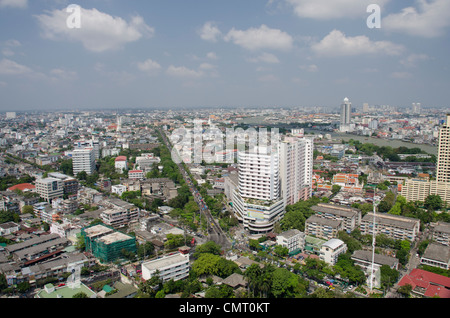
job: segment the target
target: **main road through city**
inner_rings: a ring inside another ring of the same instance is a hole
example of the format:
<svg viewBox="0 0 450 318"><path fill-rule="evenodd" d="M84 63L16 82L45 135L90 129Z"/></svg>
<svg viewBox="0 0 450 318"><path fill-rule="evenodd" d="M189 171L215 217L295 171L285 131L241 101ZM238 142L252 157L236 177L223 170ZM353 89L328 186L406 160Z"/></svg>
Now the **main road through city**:
<svg viewBox="0 0 450 318"><path fill-rule="evenodd" d="M217 223L212 216L211 212L206 204L203 199L197 188L192 181L191 177L187 172L185 166L181 163L176 163L186 183L189 187L194 197L195 201L199 207L200 211L204 216L207 221L208 227L208 239L222 246L222 248L227 249L232 245L221 228ZM159 129L160 134L164 143L171 153L172 150L172 146L170 141L163 130ZM178 160L177 162L182 161Z"/></svg>

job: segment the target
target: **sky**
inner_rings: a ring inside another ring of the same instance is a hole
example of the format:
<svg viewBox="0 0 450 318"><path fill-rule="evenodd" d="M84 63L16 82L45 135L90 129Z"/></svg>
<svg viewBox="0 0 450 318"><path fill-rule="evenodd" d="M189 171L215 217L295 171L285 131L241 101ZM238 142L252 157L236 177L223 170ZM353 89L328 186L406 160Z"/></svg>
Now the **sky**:
<svg viewBox="0 0 450 318"><path fill-rule="evenodd" d="M356 108L364 104L409 107L415 102L421 102L423 107L449 107L450 87L450 1L446 0L142 0L0 0L0 111L150 108L155 109L237 107L312 107L337 108L347 96ZM69 5L75 5L79 10L68 10ZM371 10L372 4L381 10Z"/></svg>

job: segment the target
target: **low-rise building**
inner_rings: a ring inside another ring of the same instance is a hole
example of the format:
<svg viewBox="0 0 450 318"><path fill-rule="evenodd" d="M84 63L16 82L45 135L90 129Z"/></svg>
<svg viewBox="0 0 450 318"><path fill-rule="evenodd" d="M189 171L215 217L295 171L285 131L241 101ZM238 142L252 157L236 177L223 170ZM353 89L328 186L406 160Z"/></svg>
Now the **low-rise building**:
<svg viewBox="0 0 450 318"><path fill-rule="evenodd" d="M276 240L277 244L282 246L288 248L289 252L289 253L293 253L298 252L304 249L305 243L305 234L302 232L296 229L293 229L286 231L276 236Z"/></svg>
<svg viewBox="0 0 450 318"><path fill-rule="evenodd" d="M343 230L343 223L341 220L324 218L316 215L312 215L306 220L305 225L305 234L328 240L336 237L339 231Z"/></svg>
<svg viewBox="0 0 450 318"><path fill-rule="evenodd" d="M434 226L433 230L433 234L432 239L437 242L443 245L450 246L450 223L443 222L439 222Z"/></svg>
<svg viewBox="0 0 450 318"><path fill-rule="evenodd" d="M322 244L320 252L320 259L331 265L335 265L338 259L339 255L340 255L347 252L347 246L342 240L338 239L332 239L325 242L327 243Z"/></svg>
<svg viewBox="0 0 450 318"><path fill-rule="evenodd" d="M424 265L428 265L441 268L448 270L450 269L450 247L436 243L432 242L427 247L424 253L420 259L420 263Z"/></svg>
<svg viewBox="0 0 450 318"><path fill-rule="evenodd" d="M360 225L361 234L366 235L368 234L373 235L384 234L387 236L396 240L405 240L414 241L419 233L420 231L420 220L418 219L407 217L384 213L377 213L375 219L375 232L373 228L374 222L374 214L370 212L363 217Z"/></svg>
<svg viewBox="0 0 450 318"><path fill-rule="evenodd" d="M343 229L349 233L359 226L361 221L361 211L358 209L339 205L335 204L329 204L321 203L311 208L314 212L315 210L315 215L318 216L329 219L342 221L342 225Z"/></svg>
<svg viewBox="0 0 450 318"><path fill-rule="evenodd" d="M151 279L154 275L158 274L160 278L164 281L168 281L172 280L177 281L188 277L189 273L189 254L185 255L181 253L176 254L167 256L158 259L143 263L142 266L142 277L145 281Z"/></svg>

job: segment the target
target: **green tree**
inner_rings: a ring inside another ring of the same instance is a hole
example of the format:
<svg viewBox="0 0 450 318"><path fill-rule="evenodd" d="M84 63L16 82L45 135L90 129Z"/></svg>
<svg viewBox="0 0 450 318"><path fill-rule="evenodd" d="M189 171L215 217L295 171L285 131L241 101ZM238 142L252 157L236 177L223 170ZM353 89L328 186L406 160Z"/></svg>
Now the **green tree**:
<svg viewBox="0 0 450 318"><path fill-rule="evenodd" d="M424 206L426 209L435 211L441 209L443 205L443 202L440 196L438 195L430 195L425 199Z"/></svg>

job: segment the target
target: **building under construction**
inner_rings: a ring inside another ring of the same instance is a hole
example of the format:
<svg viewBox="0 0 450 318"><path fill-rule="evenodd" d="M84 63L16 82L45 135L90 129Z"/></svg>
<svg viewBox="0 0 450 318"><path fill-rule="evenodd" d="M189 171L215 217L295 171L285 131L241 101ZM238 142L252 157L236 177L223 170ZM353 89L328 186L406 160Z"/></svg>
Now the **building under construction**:
<svg viewBox="0 0 450 318"><path fill-rule="evenodd" d="M123 250L128 252L137 253L136 240L134 237L125 234L117 231L103 224L100 224L82 229L81 234L85 242L86 251L90 252L103 263L113 262L116 260L124 257Z"/></svg>

